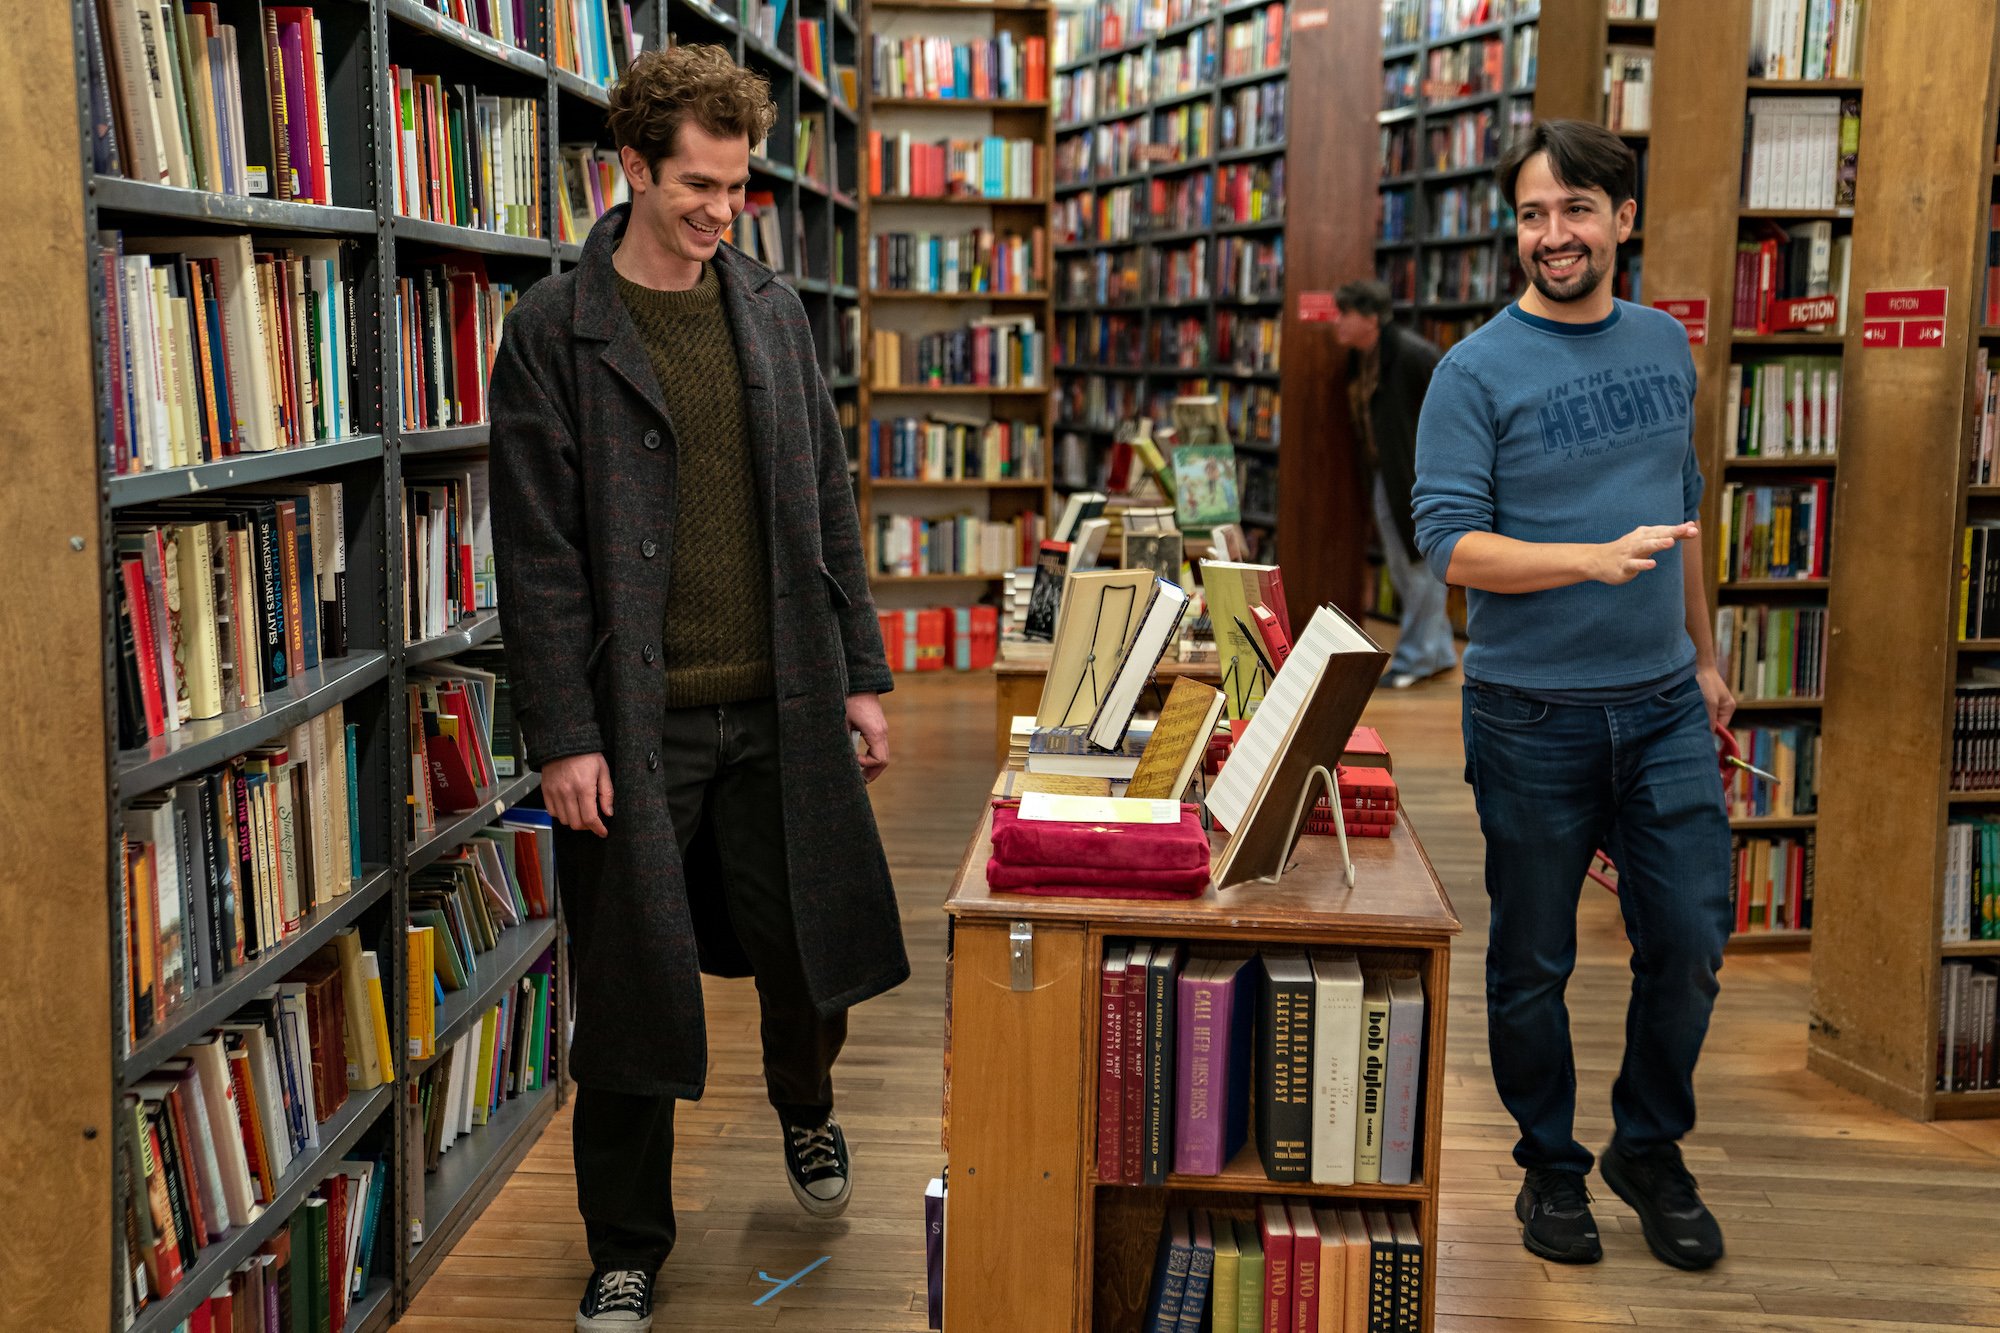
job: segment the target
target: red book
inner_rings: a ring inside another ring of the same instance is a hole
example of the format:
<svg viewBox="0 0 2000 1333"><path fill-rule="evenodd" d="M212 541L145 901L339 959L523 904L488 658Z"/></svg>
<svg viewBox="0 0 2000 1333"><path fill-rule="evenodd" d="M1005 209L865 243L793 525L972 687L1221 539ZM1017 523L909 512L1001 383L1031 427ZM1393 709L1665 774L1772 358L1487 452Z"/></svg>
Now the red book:
<svg viewBox="0 0 2000 1333"><path fill-rule="evenodd" d="M1292 648L1290 635L1272 610L1261 602L1251 608L1251 613L1273 667L1281 669Z"/></svg>
<svg viewBox="0 0 2000 1333"><path fill-rule="evenodd" d="M321 1188L327 1200L327 1271L330 1276L327 1294L331 1316L331 1329L340 1330L345 1326L349 1267L347 1262L348 1192L349 1178L337 1172L324 1181Z"/></svg>
<svg viewBox="0 0 2000 1333"><path fill-rule="evenodd" d="M1379 732L1375 728L1362 726L1355 728L1348 741L1341 759L1342 766L1373 767L1393 771L1390 754Z"/></svg>
<svg viewBox="0 0 2000 1333"><path fill-rule="evenodd" d="M1124 990L1125 1014L1123 1028L1125 1052L1123 1176L1123 1184L1141 1184L1143 1157L1145 1013L1144 987L1141 983L1151 959L1152 946L1144 941L1131 946L1126 976L1131 983Z"/></svg>
<svg viewBox="0 0 2000 1333"><path fill-rule="evenodd" d="M947 647L946 611L934 609L918 612L918 645L917 670L921 672L938 671L944 669Z"/></svg>
<svg viewBox="0 0 2000 1333"><path fill-rule="evenodd" d="M1387 769L1340 764L1337 773L1340 795L1343 801L1373 800L1385 802L1392 809L1398 800L1398 787L1393 777Z"/></svg>
<svg viewBox="0 0 2000 1333"><path fill-rule="evenodd" d="M1295 1328L1293 1290L1293 1233L1287 1207L1282 1203L1264 1203L1260 1208L1259 1227L1265 1260L1263 1329L1270 1333L1288 1333Z"/></svg>
<svg viewBox="0 0 2000 1333"><path fill-rule="evenodd" d="M1287 1207L1293 1236L1293 1319L1290 1327L1294 1333L1317 1333L1320 1326L1319 1289L1320 1237L1313 1213L1308 1206L1293 1202Z"/></svg>
<svg viewBox="0 0 2000 1333"><path fill-rule="evenodd" d="M1097 1135L1097 1176L1100 1181L1119 1182L1124 1179L1123 1155L1124 1125L1124 1078L1125 1054L1123 1034L1125 978L1129 953L1127 946L1112 946L1107 950L1100 978L1099 1077Z"/></svg>
<svg viewBox="0 0 2000 1333"><path fill-rule="evenodd" d="M141 556L121 557L120 565L126 596L127 610L132 622L148 736L156 739L165 734L165 704L160 677L157 632L152 620Z"/></svg>
<svg viewBox="0 0 2000 1333"><path fill-rule="evenodd" d="M483 394L484 366L479 334L479 293L489 286L483 264L476 256L465 256L455 259L446 271L451 293L453 328L455 378L464 421L484 421L486 416ZM465 584L471 585L469 573Z"/></svg>

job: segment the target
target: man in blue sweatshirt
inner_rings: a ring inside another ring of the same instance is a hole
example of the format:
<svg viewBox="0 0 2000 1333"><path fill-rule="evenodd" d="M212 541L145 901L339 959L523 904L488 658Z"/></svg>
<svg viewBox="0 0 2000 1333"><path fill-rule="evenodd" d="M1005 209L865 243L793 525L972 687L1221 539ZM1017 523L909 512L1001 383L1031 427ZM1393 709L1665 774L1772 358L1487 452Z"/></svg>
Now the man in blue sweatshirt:
<svg viewBox="0 0 2000 1333"><path fill-rule="evenodd" d="M1676 1268L1705 1269L1723 1256L1722 1236L1682 1161L1678 1143L1696 1122L1692 1076L1708 1024L1729 923L1730 839L1711 728L1726 723L1735 705L1716 668L1696 519L1703 486L1691 441L1695 374L1684 330L1665 314L1613 299L1608 279L1635 219L1635 157L1616 135L1581 121L1535 123L1502 160L1499 183L1517 214L1519 260L1532 285L1515 304L1452 348L1436 368L1419 424L1414 508L1418 546L1438 577L1469 589L1463 720L1466 766L1486 843L1486 885L1492 910L1486 971L1490 1052L1498 1092L1521 1131L1513 1154L1527 1175L1516 1204L1527 1249L1553 1261L1594 1263L1602 1254L1584 1182L1594 1159L1574 1137L1575 1073L1564 992L1575 961L1577 899L1594 849L1606 847L1620 868L1620 904L1633 950L1624 1060L1611 1096L1616 1132L1598 1162L1607 1185L1637 1211L1651 1252Z"/></svg>

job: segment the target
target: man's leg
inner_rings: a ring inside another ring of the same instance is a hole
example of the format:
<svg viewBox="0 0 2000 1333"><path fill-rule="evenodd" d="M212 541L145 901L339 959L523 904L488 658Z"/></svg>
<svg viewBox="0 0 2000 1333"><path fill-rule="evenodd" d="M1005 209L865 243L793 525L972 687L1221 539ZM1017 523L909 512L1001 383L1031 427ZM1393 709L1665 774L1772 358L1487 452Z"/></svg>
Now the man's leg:
<svg viewBox="0 0 2000 1333"><path fill-rule="evenodd" d="M1627 1010L1625 1055L1612 1097L1616 1133L1600 1164L1605 1182L1638 1213L1650 1249L1662 1261L1681 1269L1705 1269L1723 1256L1723 1237L1681 1159L1678 1142L1696 1123L1693 1074L1710 1018L1729 925L1730 836L1707 713L1698 685L1692 679L1654 699L1611 709L1619 801L1612 849L1620 867L1620 901L1632 949L1633 988Z"/></svg>
<svg viewBox="0 0 2000 1333"><path fill-rule="evenodd" d="M1382 479L1376 476L1372 500L1375 519L1390 577L1401 605L1400 635L1391 660L1390 674L1422 678L1453 668L1458 660L1447 609L1448 590L1421 560L1412 560L1402 544Z"/></svg>
<svg viewBox="0 0 2000 1333"><path fill-rule="evenodd" d="M572 1129L579 1207L593 1264L597 1269L639 1269L650 1275L658 1270L675 1243L676 1229L672 1200L674 1098L639 1096L579 1085ZM661 747L668 802L677 842L683 855L702 819L705 792L716 771L717 751L712 709L679 709L666 712Z"/></svg>

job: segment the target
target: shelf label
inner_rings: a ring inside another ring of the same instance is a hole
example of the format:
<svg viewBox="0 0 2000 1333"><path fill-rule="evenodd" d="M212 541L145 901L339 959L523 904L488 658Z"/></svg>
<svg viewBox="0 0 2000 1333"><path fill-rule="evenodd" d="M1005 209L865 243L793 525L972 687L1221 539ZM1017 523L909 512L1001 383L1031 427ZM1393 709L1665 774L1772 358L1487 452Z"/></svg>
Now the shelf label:
<svg viewBox="0 0 2000 1333"><path fill-rule="evenodd" d="M1903 345L1902 337L1903 325L1898 321L1876 321L1870 320L1863 323L1861 334L1861 343L1864 348L1897 348Z"/></svg>
<svg viewBox="0 0 2000 1333"><path fill-rule="evenodd" d="M1871 320L1893 319L1900 320L1927 318L1942 320L1946 315L1947 287L1915 289L1870 290L1865 293L1864 318Z"/></svg>
<svg viewBox="0 0 2000 1333"><path fill-rule="evenodd" d="M1709 300L1704 297L1657 300L1651 303L1653 308L1664 311L1681 323L1688 336L1691 345L1705 345L1707 340Z"/></svg>
<svg viewBox="0 0 2000 1333"><path fill-rule="evenodd" d="M1327 26L1330 20L1330 12L1326 7L1316 9L1299 9L1294 12L1294 31L1298 32Z"/></svg>
<svg viewBox="0 0 2000 1333"><path fill-rule="evenodd" d="M1945 321L1941 318L1908 320L1904 325L1903 347L1908 348L1931 349L1941 348L1945 341Z"/></svg>
<svg viewBox="0 0 2000 1333"><path fill-rule="evenodd" d="M1839 321L1839 298L1831 295L1784 299L1773 303L1771 315L1771 331L1775 333L1794 332L1834 325Z"/></svg>
<svg viewBox="0 0 2000 1333"><path fill-rule="evenodd" d="M1331 289L1300 292L1297 311L1300 322L1315 322L1332 323L1337 321L1339 313Z"/></svg>

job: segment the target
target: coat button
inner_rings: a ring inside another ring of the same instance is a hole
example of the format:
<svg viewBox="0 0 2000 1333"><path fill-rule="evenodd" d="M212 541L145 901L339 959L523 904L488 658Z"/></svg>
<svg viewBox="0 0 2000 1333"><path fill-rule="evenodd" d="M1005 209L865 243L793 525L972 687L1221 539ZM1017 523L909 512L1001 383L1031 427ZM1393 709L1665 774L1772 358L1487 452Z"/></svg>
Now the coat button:
<svg viewBox="0 0 2000 1333"><path fill-rule="evenodd" d="M649 771L656 771L659 766L659 756L657 750L649 750L647 754L647 766Z"/></svg>
<svg viewBox="0 0 2000 1333"><path fill-rule="evenodd" d="M650 559L657 555L658 548L657 543L651 539L647 539L642 544L642 553L644 557Z"/></svg>
<svg viewBox="0 0 2000 1333"><path fill-rule="evenodd" d="M642 657L644 662L649 665L654 662L656 655L655 649L652 644L648 643L642 647Z"/></svg>
<svg viewBox="0 0 2000 1333"><path fill-rule="evenodd" d="M643 437L644 447L650 450L657 450L661 444L661 436L657 430L648 430Z"/></svg>

